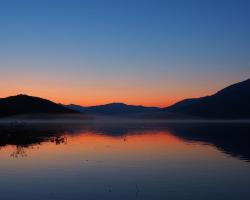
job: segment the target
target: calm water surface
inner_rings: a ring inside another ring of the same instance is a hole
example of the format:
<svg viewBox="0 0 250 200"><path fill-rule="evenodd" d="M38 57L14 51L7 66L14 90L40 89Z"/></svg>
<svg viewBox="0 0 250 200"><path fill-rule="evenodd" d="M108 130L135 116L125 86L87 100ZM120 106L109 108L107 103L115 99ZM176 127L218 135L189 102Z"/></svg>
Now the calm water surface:
<svg viewBox="0 0 250 200"><path fill-rule="evenodd" d="M103 199L148 199L152 200L163 199L228 199L250 199L250 124L192 124L188 123L174 124L144 124L140 124L64 125L60 124L6 125L0 125L0 199L7 200L23 199L28 200L53 200L58 199L62 200Z"/></svg>

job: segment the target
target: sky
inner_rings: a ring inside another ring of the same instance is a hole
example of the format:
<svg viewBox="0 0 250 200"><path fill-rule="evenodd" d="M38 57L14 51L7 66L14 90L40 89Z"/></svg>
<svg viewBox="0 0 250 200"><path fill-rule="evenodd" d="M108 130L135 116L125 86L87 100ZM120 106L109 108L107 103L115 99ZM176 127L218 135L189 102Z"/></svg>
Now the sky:
<svg viewBox="0 0 250 200"><path fill-rule="evenodd" d="M250 0L202 0L69 0L0 0L0 98L21 93L46 98L58 103L86 105L94 105L115 102L123 102L128 104L163 107L185 98L198 97L211 94L228 85L250 78Z"/></svg>

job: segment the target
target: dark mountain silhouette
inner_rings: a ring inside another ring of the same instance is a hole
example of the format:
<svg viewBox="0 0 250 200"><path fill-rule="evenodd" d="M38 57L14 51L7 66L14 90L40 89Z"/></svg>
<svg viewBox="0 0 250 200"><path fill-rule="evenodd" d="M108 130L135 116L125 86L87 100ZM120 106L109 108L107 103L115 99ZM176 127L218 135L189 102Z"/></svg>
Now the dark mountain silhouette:
<svg viewBox="0 0 250 200"><path fill-rule="evenodd" d="M195 119L200 118L225 119L250 119L250 78L249 80L234 84L219 91L213 95L199 98L186 99L166 108L161 109L156 107L148 107L133 105L129 105L122 103L113 103L95 106L85 107L72 104L68 105L57 104L45 99L24 95L18 95L0 99L0 117L13 115L36 114L44 114L83 113L91 115L122 116L144 119L184 119L191 118Z"/></svg>
<svg viewBox="0 0 250 200"><path fill-rule="evenodd" d="M165 110L167 109L169 111L175 111L175 110L184 108L194 103L199 101L199 98L193 98L189 99L185 99L178 102L167 108L162 109Z"/></svg>
<svg viewBox="0 0 250 200"><path fill-rule="evenodd" d="M241 118L250 118L250 79L239 83L234 84L219 91L213 95L194 99L187 99L179 102L169 107L162 109L163 112L167 112L183 114L194 116L209 118L222 118L227 119L232 118L230 119Z"/></svg>
<svg viewBox="0 0 250 200"><path fill-rule="evenodd" d="M36 97L34 97L26 95L16 95L18 96L13 96L5 98L1 98L0 101L0 117L14 115L27 114L46 113L46 114L51 113L63 114L64 113L77 113L77 111L74 111L48 100Z"/></svg>
<svg viewBox="0 0 250 200"><path fill-rule="evenodd" d="M99 105L97 106L83 107L75 105L66 105L66 107L74 110L82 112L87 114L104 115L124 115L140 113L153 112L161 110L159 109L161 108L153 107L147 107L141 106L129 105L122 103L109 103L111 104Z"/></svg>
<svg viewBox="0 0 250 200"><path fill-rule="evenodd" d="M72 110L77 111L83 113L81 112L87 111L85 110L89 107L80 106L75 104L71 104L67 105L63 105L63 106Z"/></svg>

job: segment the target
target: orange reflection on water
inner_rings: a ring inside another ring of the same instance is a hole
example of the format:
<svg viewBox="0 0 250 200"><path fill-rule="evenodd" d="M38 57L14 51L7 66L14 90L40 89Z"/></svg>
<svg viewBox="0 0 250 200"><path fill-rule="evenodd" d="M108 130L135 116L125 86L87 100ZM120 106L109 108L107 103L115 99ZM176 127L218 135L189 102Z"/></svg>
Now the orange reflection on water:
<svg viewBox="0 0 250 200"><path fill-rule="evenodd" d="M75 134L65 134L64 137L67 138L64 143L56 145L56 143L49 141L36 144L21 149L24 153L24 157L19 156L16 159L10 156L18 150L18 148L14 146L7 146L1 149L0 154L0 160L5 161L6 168L12 168L16 170L20 168L29 170L39 168L37 167L46 169L55 168L59 165L66 167L70 167L78 166L84 163L89 163L122 164L133 164L139 162L145 162L149 165L154 164L159 161L165 161L169 163L178 163L180 165L185 162L192 163L192 159L196 164L198 160L202 163L206 159L221 159L222 157L215 148L197 143L188 143L177 137L169 132L155 130L157 131L139 131L123 136L109 136L87 131Z"/></svg>
<svg viewBox="0 0 250 200"><path fill-rule="evenodd" d="M195 143L189 143L185 142L172 134L166 131L144 131L142 132L134 132L133 134L122 136L109 136L95 133L91 132L86 132L76 135L66 134L67 140L67 145L61 145L57 146L50 143L46 143L46 147L41 147L41 151L48 155L52 152L63 153L63 155L69 155L77 157L81 157L87 160L90 160L94 158L100 160L106 160L113 159L111 160L141 159L150 158L159 159L164 156L169 157L176 157L185 159L185 157L196 155L198 157L205 154L213 154L215 151L215 149L210 147Z"/></svg>

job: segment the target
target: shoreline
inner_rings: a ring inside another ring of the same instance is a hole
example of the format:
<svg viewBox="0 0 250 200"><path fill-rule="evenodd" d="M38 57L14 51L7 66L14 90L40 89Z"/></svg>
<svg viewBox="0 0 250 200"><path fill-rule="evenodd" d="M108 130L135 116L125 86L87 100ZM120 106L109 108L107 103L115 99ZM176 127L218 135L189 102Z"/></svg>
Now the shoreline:
<svg viewBox="0 0 250 200"><path fill-rule="evenodd" d="M158 124L167 123L165 124L175 123L179 124L186 123L192 123L196 124L203 123L209 124L224 123L230 124L235 123L250 123L250 119L145 119L123 118L119 118L101 117L103 118L83 119L59 119L55 118L51 119L47 119L43 118L39 119L22 119L18 118L14 119L0 119L0 125L8 124L11 125L18 125L39 124Z"/></svg>

